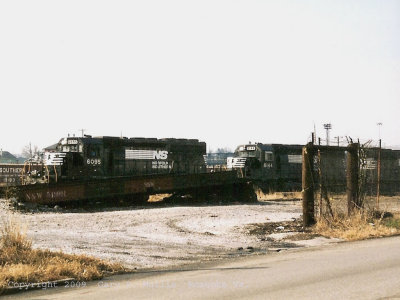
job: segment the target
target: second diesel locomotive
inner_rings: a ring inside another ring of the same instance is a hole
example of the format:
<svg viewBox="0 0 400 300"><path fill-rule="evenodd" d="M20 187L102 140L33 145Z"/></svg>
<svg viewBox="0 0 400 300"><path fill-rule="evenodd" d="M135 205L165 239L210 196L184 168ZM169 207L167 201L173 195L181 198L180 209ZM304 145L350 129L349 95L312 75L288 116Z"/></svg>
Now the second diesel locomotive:
<svg viewBox="0 0 400 300"><path fill-rule="evenodd" d="M246 177L251 179L260 187L264 190L297 190L301 188L302 153L303 145L261 144L263 143L257 143L253 144L247 144L239 145L234 152L234 156L227 159L227 169L237 169L240 176Z"/></svg>
<svg viewBox="0 0 400 300"><path fill-rule="evenodd" d="M175 173L180 174L189 174L206 172L204 157L206 153L206 144L195 139L177 139L169 138L165 139L147 138L92 137L87 136L83 137L69 137L63 138L56 144L45 149L44 158L44 163L46 167L49 181L60 181L96 179L126 176L161 174Z"/></svg>
<svg viewBox="0 0 400 300"><path fill-rule="evenodd" d="M227 159L227 169L236 169L241 177L248 178L261 188L264 192L275 191L301 191L302 179L302 151L303 145L265 144L258 143L254 144L248 144L238 145L234 153L234 156ZM364 183L369 185L373 191L378 179L378 153L380 150L381 173L380 178L381 192L388 193L400 192L398 182L400 182L400 150L383 149L373 148L364 148L359 150L359 159L360 175L363 179ZM347 153L345 148L340 149L339 146L336 151L322 150L314 158L314 183L329 186L330 190L338 192L344 192L346 187L346 167Z"/></svg>

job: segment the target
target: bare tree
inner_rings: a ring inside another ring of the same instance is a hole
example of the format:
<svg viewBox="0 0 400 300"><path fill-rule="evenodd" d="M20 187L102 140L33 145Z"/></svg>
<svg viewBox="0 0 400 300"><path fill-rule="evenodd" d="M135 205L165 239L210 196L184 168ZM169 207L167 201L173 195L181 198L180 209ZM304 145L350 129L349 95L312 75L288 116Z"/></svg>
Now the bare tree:
<svg viewBox="0 0 400 300"><path fill-rule="evenodd" d="M31 145L31 143L27 144L29 145L25 145L22 149L22 151L21 155L26 158L30 158L29 159L40 154L40 150L38 146L36 145Z"/></svg>
<svg viewBox="0 0 400 300"><path fill-rule="evenodd" d="M217 153L229 153L233 152L230 148L226 147L222 148L217 148L216 154Z"/></svg>

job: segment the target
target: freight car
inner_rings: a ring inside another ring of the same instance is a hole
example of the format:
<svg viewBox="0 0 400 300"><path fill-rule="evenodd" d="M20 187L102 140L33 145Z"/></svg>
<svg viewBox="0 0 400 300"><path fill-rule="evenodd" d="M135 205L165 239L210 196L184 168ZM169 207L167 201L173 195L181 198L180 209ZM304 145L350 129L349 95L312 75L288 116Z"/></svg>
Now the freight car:
<svg viewBox="0 0 400 300"><path fill-rule="evenodd" d="M21 174L23 173L24 165L22 164L0 164L0 187L8 186L12 186L21 184Z"/></svg>
<svg viewBox="0 0 400 300"><path fill-rule="evenodd" d="M69 137L63 138L56 144L45 149L44 158L44 163L49 182L112 178L126 176L164 174L189 174L206 172L204 157L206 150L206 144L195 139L172 139L141 138L97 137L86 136L82 137Z"/></svg>
<svg viewBox="0 0 400 300"><path fill-rule="evenodd" d="M44 169L42 164L38 164L33 162L28 162L23 164L0 164L0 187L18 186L22 184L24 179L28 175L33 178L42 178L42 172Z"/></svg>

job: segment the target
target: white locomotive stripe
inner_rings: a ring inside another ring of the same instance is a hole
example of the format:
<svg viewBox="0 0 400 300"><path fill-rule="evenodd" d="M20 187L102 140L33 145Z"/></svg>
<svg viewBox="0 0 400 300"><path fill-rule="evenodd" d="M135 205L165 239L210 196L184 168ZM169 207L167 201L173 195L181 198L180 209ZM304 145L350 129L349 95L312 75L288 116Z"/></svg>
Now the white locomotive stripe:
<svg viewBox="0 0 400 300"><path fill-rule="evenodd" d="M66 157L66 153L59 152L57 153L50 153L46 152L45 155L45 164L48 165L62 165L63 163L63 158Z"/></svg>
<svg viewBox="0 0 400 300"><path fill-rule="evenodd" d="M158 150L136 150L126 149L125 152L125 159L136 159L149 160L160 159L164 160L167 159L168 155L168 151Z"/></svg>
<svg viewBox="0 0 400 300"><path fill-rule="evenodd" d="M132 150L126 149L125 154L125 158L128 159L154 159L154 151L152 150Z"/></svg>
<svg viewBox="0 0 400 300"><path fill-rule="evenodd" d="M227 167L228 169L237 168L245 168L246 158L236 157L228 157L227 160Z"/></svg>

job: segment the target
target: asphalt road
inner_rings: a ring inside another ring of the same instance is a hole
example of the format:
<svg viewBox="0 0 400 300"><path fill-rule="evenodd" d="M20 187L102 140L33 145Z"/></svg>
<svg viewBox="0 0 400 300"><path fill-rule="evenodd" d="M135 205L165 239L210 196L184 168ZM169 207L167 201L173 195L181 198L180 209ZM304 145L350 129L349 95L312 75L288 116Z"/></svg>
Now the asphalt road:
<svg viewBox="0 0 400 300"><path fill-rule="evenodd" d="M42 290L3 297L11 299L400 299L400 237L394 237L347 243L343 243L320 248L273 254L254 257L248 257L212 266L201 266L187 270L172 270L165 272L157 272L139 273L90 283L85 287L61 287L56 289Z"/></svg>

